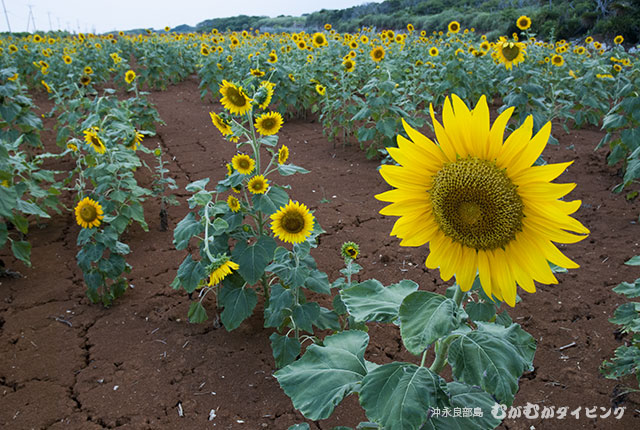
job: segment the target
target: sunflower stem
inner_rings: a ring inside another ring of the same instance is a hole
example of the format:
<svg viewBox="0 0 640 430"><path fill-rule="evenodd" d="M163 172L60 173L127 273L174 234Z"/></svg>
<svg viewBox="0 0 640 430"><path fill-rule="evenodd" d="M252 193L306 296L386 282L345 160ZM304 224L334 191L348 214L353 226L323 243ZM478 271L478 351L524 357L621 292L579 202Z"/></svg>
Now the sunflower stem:
<svg viewBox="0 0 640 430"><path fill-rule="evenodd" d="M448 351L451 343L458 336L450 335L450 336L441 341L436 342L435 352L436 356L434 361L428 369L434 372L434 373L439 374L447 363Z"/></svg>
<svg viewBox="0 0 640 430"><path fill-rule="evenodd" d="M211 253L209 247L209 236L208 234L210 221L209 220L209 215L208 211L210 204L210 202L205 205L205 235L204 239L205 245L205 251L211 262L213 262L214 258Z"/></svg>
<svg viewBox="0 0 640 430"><path fill-rule="evenodd" d="M426 356L428 349L425 349L422 355L420 366L420 367L424 367L424 363L425 363Z"/></svg>
<svg viewBox="0 0 640 430"><path fill-rule="evenodd" d="M456 284L457 287L454 294L453 299L458 307L462 306L461 305L462 300L466 295L466 293L462 291L460 285Z"/></svg>

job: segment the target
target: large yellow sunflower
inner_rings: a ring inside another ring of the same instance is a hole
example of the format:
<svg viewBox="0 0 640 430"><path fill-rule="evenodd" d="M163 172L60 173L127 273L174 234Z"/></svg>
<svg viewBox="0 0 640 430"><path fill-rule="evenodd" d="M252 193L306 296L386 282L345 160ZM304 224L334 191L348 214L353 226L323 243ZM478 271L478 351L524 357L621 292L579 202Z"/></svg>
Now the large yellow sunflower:
<svg viewBox="0 0 640 430"><path fill-rule="evenodd" d="M269 187L268 180L262 175L256 175L250 179L247 185L248 190L253 194L265 194Z"/></svg>
<svg viewBox="0 0 640 430"><path fill-rule="evenodd" d="M517 19L516 23L517 27L521 30L526 30L530 28L531 24L531 20L528 16L524 15L522 15Z"/></svg>
<svg viewBox="0 0 640 430"><path fill-rule="evenodd" d="M400 165L384 165L380 170L382 177L396 189L376 195L376 199L392 203L379 211L384 215L400 216L390 233L402 239L400 246L420 246L428 242L430 251L425 264L430 269L438 268L445 282L455 274L462 291L469 291L478 272L483 289L488 295L514 306L516 298L516 284L529 293L535 292L534 280L548 285L558 283L547 262L574 269L579 266L561 253L553 243L573 243L584 239L589 230L570 216L579 209L581 202L559 200L574 188L576 184L556 184L550 182L561 174L572 162L532 167L547 143L552 124L546 123L536 135L532 136L533 120L531 116L503 142L504 130L514 108L510 108L500 114L491 128L487 103L484 95L471 112L459 97L453 95L444 103L443 124L438 123L430 109L438 145L404 123L404 127L410 140L398 135L398 148L388 148L389 153Z"/></svg>
<svg viewBox="0 0 640 430"><path fill-rule="evenodd" d="M280 208L276 213L272 214L270 218L272 219L271 228L275 236L288 243L299 243L304 241L310 234L313 229L314 223L314 218L305 205L290 200L287 205Z"/></svg>
<svg viewBox="0 0 640 430"><path fill-rule="evenodd" d="M102 154L106 152L106 148L105 146L97 134L99 130L96 126L91 128L83 131L85 140L85 142L89 145L98 153Z"/></svg>
<svg viewBox="0 0 640 430"><path fill-rule="evenodd" d="M232 129L229 123L220 116L214 112L210 112L210 116L213 124L219 130L223 136L232 135L233 133Z"/></svg>
<svg viewBox="0 0 640 430"><path fill-rule="evenodd" d="M275 134L279 131L282 126L283 122L283 118L279 112L269 112L261 115L256 119L255 123L255 127L258 132L262 135L266 136Z"/></svg>
<svg viewBox="0 0 640 430"><path fill-rule="evenodd" d="M459 22L455 21L451 21L448 25L448 31L453 34L458 33L460 30L460 26Z"/></svg>
<svg viewBox="0 0 640 430"><path fill-rule="evenodd" d="M89 228L98 227L104 217L101 205L88 197L84 197L77 205L75 209L76 220L79 226L83 228Z"/></svg>
<svg viewBox="0 0 640 430"><path fill-rule="evenodd" d="M255 165L255 161L249 156L245 154L236 154L232 159L232 165L235 170L242 174L250 174L254 169Z"/></svg>
<svg viewBox="0 0 640 430"><path fill-rule="evenodd" d="M251 105L252 99L246 95L241 87L236 86L236 85L225 80L223 82L220 88L220 92L223 96L221 100L222 105L232 114L238 115L242 115L251 110Z"/></svg>
<svg viewBox="0 0 640 430"><path fill-rule="evenodd" d="M328 43L326 37L323 33L314 33L312 37L312 41L313 45L317 47L321 47L327 45L328 45Z"/></svg>
<svg viewBox="0 0 640 430"><path fill-rule="evenodd" d="M511 70L513 65L517 65L525 59L526 45L521 42L508 41L505 37L501 37L499 41L494 46L495 51L494 56L498 61L504 64L507 69Z"/></svg>

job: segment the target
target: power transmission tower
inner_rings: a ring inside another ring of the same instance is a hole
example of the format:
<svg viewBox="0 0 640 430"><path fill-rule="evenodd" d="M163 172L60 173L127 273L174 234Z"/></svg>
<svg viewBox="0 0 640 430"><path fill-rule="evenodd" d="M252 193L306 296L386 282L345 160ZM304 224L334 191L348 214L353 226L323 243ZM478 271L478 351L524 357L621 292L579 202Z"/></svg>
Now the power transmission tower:
<svg viewBox="0 0 640 430"><path fill-rule="evenodd" d="M29 8L29 13L27 19L27 30L25 31L29 32L29 27L30 23L33 23L33 29L34 33L36 30L36 26L33 11L32 13L32 9L33 5L29 4L27 5Z"/></svg>
<svg viewBox="0 0 640 430"><path fill-rule="evenodd" d="M51 14L48 10L47 15L48 13L48 19L50 27L50 31L52 31L51 15Z"/></svg>
<svg viewBox="0 0 640 430"><path fill-rule="evenodd" d="M2 0L2 3L6 20L7 21L8 31L11 32L11 29L7 12L6 7L4 1L5 0Z"/></svg>

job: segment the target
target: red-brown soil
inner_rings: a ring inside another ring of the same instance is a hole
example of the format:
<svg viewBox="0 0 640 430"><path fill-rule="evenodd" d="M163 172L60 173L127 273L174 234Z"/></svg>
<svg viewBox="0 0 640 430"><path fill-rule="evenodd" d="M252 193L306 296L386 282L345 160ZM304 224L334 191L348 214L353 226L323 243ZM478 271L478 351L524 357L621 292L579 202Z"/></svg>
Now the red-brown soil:
<svg viewBox="0 0 640 430"><path fill-rule="evenodd" d="M124 237L133 250L127 261L134 267L129 277L133 287L109 309L89 303L75 259L78 228L70 212L30 226L33 268L27 269L3 250L0 256L9 267L24 274L21 279L0 279L0 429L208 429L285 429L304 420L273 378L274 364L268 338L272 329L264 329L261 302L252 316L233 332L214 328L211 320L197 326L186 321L189 300L184 291L174 291L169 285L186 253L172 247L172 228L187 212L185 184L209 176L214 183L224 175L224 165L235 153L235 145L225 142L211 123L207 112L220 107L200 100L195 77L150 96L167 125L159 128L158 136L145 142L150 148L160 142L171 160L170 171L180 187L176 193L182 205L169 208L170 231L159 232L158 203L149 200L145 205L150 232L133 226ZM640 427L640 394L616 397L624 388L600 375L598 368L623 341L614 336L615 327L607 320L625 299L610 290L620 282L636 280L638 270L622 263L640 252L639 206L610 191L620 180L616 170L606 166L606 150L593 151L603 134L596 129L576 130L566 135L558 125L553 130L561 144L546 148L544 155L549 162L576 161L559 180L579 184L569 197L584 201L576 216L592 231L588 239L561 249L582 267L559 276L560 285L539 287L537 294L522 293L524 301L508 312L538 341L534 372L522 377L515 404L580 408L579 419L506 419L503 429L628 429ZM377 172L377 165L355 147L334 146L323 135L320 123L291 120L284 125L279 140L290 147L292 162L310 169L312 173L285 178L292 186L291 196L311 207L326 233L314 255L320 268L335 280L342 265L338 247L348 239L360 244L361 279L376 278L387 285L405 278L416 280L424 290L443 292L446 287L437 272L425 269L426 248L401 248L389 234L394 220L377 213L383 205L372 196L389 188ZM396 328L372 323L367 358L377 363L420 360L403 349ZM338 407L330 420L310 424L312 429L328 429L335 425L355 426L365 418L354 395ZM626 407L623 418L586 418L584 409L596 407L597 416L614 404ZM35 99L44 113L52 104L40 95ZM52 131L42 133L47 147L54 148ZM206 306L212 315L215 304L207 300ZM72 168L71 163L62 163L57 168ZM148 186L150 178L141 175L141 181ZM630 386L636 384L634 378L623 381ZM52 119L44 122L51 129Z"/></svg>

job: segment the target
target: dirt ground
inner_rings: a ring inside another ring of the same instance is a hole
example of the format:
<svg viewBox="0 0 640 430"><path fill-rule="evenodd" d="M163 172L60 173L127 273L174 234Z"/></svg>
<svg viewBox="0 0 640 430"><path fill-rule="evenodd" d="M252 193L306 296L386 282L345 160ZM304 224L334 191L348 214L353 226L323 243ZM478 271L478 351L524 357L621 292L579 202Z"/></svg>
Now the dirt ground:
<svg viewBox="0 0 640 430"><path fill-rule="evenodd" d="M173 291L170 284L186 252L174 250L172 230L187 212L185 184L209 176L214 183L224 175L224 166L235 153L235 145L225 142L211 123L208 112L221 107L200 99L195 76L163 92L153 92L150 96L167 125L159 128L158 136L146 140L148 148L160 143L171 160L169 167L180 188L175 192L182 205L169 208L170 231L160 232L159 205L152 200L144 204L150 232L132 227L123 240L131 246L131 289L109 309L89 303L75 258L78 227L71 213L55 215L45 223L32 222L28 239L33 245L31 269L25 268L4 250L0 254L7 266L23 274L21 279L0 279L0 429L285 429L304 420L273 378L274 364L268 338L273 330L263 328L262 303L258 304L253 316L232 332L214 328L211 320L198 326L185 321L190 301L184 291ZM559 125L553 129L561 144L547 147L543 156L550 162L576 161L558 181L579 184L569 197L584 202L576 215L591 231L589 238L562 250L582 267L561 275L557 286L540 286L536 294L521 293L524 300L509 314L538 340L534 371L522 377L515 405L568 406L573 415L560 419L506 419L502 429L628 429L640 427L640 394L620 395L624 386L600 376L598 368L624 340L616 337L609 318L624 299L610 290L619 283L639 278L638 270L622 263L640 252L639 205L610 192L620 180L617 170L606 166L606 150L593 151L603 134L596 128L565 133ZM292 185L291 197L309 206L326 232L314 254L320 268L335 280L343 263L338 251L343 241L352 240L360 244L361 280L375 277L386 285L407 278L418 282L423 290L443 292L447 285L440 280L438 272L425 269L426 248L401 248L389 234L395 219L377 213L384 205L372 196L389 188L377 171L378 162L366 160L363 151L327 142L319 123L291 119L282 128L279 140L290 148L292 162L312 172L281 179ZM403 350L397 329L389 325L371 324L367 359L379 363L420 360ZM312 429L328 429L337 425L354 426L366 419L353 395L340 405L329 420L309 423ZM612 405L626 408L622 418L599 418ZM44 113L52 104L39 94L34 99ZM54 148L54 132L47 130L42 135L47 147ZM55 167L63 169L73 168L70 160ZM150 177L141 175L141 183L148 186ZM204 304L212 311L215 303L209 300ZM45 126L51 129L54 120L46 119ZM586 417L595 409L598 418ZM634 378L623 381L633 387Z"/></svg>

